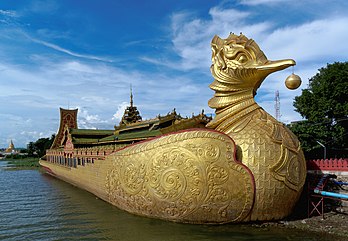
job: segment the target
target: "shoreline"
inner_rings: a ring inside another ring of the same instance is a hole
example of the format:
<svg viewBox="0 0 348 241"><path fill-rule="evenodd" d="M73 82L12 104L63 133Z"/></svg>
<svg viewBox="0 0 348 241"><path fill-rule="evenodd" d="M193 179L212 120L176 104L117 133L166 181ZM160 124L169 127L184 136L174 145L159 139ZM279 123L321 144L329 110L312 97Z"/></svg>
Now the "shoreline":
<svg viewBox="0 0 348 241"><path fill-rule="evenodd" d="M276 228L280 228L291 229L295 231L301 231L308 232L319 235L318 237L328 240L331 238L336 241L344 241L348 240L348 231L347 227L348 221L348 211L342 212L331 211L325 213L324 219L322 219L322 216L313 216L309 218L295 219L288 218L280 221L270 222L266 222L255 224L251 224L260 228L270 228L268 229Z"/></svg>

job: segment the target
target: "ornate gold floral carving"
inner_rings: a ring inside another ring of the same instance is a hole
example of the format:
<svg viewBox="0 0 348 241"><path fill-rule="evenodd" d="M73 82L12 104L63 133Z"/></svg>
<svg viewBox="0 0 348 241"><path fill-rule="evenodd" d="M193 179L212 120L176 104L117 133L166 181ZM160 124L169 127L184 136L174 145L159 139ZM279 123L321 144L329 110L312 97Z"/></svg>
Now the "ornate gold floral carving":
<svg viewBox="0 0 348 241"><path fill-rule="evenodd" d="M106 185L109 201L119 207L133 213L175 221L195 223L220 223L236 221L242 221L249 213L253 204L254 194L254 188L253 179L246 167L234 160L234 145L230 138L220 133L202 130L195 130L186 132L169 135L143 143L135 145L115 153L111 156L113 164L112 169L107 173Z"/></svg>
<svg viewBox="0 0 348 241"><path fill-rule="evenodd" d="M304 183L306 174L305 170L305 163L300 160L298 153L301 151L300 148L295 152L292 151L282 145L281 148L281 154L277 163L270 168L273 175L276 179L281 181L285 183L288 187L296 191L300 191Z"/></svg>

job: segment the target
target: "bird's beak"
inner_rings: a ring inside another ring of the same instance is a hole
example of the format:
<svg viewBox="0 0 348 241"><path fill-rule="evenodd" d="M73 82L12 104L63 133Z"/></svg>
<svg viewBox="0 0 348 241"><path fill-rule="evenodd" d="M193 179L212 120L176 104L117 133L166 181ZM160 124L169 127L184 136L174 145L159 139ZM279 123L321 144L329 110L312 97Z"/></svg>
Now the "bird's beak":
<svg viewBox="0 0 348 241"><path fill-rule="evenodd" d="M263 65L258 66L254 67L261 72L266 76L274 72L282 70L291 66L297 65L296 64L296 62L294 60L290 59L284 59L286 60L268 61Z"/></svg>
<svg viewBox="0 0 348 241"><path fill-rule="evenodd" d="M257 70L256 75L257 76L259 80L257 82L254 87L254 95L256 95L256 91L259 87L264 79L270 74L274 72L282 70L291 66L293 66L297 63L294 60L290 59L286 59L284 60L270 61L268 60L265 64L261 65L258 65L254 67Z"/></svg>

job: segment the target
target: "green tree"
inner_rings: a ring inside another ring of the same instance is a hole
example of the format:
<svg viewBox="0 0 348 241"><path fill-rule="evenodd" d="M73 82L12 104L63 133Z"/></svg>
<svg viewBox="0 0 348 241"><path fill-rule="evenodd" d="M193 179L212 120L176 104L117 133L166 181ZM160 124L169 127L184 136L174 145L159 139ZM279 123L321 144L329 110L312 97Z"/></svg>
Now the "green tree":
<svg viewBox="0 0 348 241"><path fill-rule="evenodd" d="M318 141L326 147L327 153L327 157L342 157L347 156L348 146L348 102L347 98L348 88L348 62L341 63L337 62L331 64L327 64L326 68L321 68L317 74L310 79L308 88L303 90L301 96L295 97L294 106L296 110L305 120L293 124L289 127L299 138L304 151L307 158L314 158L323 157L323 147L318 144Z"/></svg>
<svg viewBox="0 0 348 241"><path fill-rule="evenodd" d="M52 138L41 138L39 139L35 142L29 142L28 146L27 144L28 156L36 156L41 157L45 155L47 149L49 149L54 141L55 136L54 134L50 137Z"/></svg>
<svg viewBox="0 0 348 241"><path fill-rule="evenodd" d="M45 154L46 149L49 149L50 145L49 144L49 138L41 138L39 139L34 143L37 155L40 157L44 156Z"/></svg>
<svg viewBox="0 0 348 241"><path fill-rule="evenodd" d="M34 153L36 152L34 144L34 142L30 142L27 144L27 148L28 156L29 156L31 157L36 155Z"/></svg>

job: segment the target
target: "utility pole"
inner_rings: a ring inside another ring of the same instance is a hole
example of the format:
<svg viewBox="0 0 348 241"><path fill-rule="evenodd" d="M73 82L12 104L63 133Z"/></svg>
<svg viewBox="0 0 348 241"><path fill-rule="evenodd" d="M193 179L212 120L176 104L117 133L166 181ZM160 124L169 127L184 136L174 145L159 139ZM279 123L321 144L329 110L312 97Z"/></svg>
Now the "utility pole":
<svg viewBox="0 0 348 241"><path fill-rule="evenodd" d="M277 89L275 92L275 116L276 120L280 121L281 116L280 111L280 101L279 92Z"/></svg>
<svg viewBox="0 0 348 241"><path fill-rule="evenodd" d="M318 144L324 148L324 161L326 158L326 146L321 143L322 142L316 141Z"/></svg>

